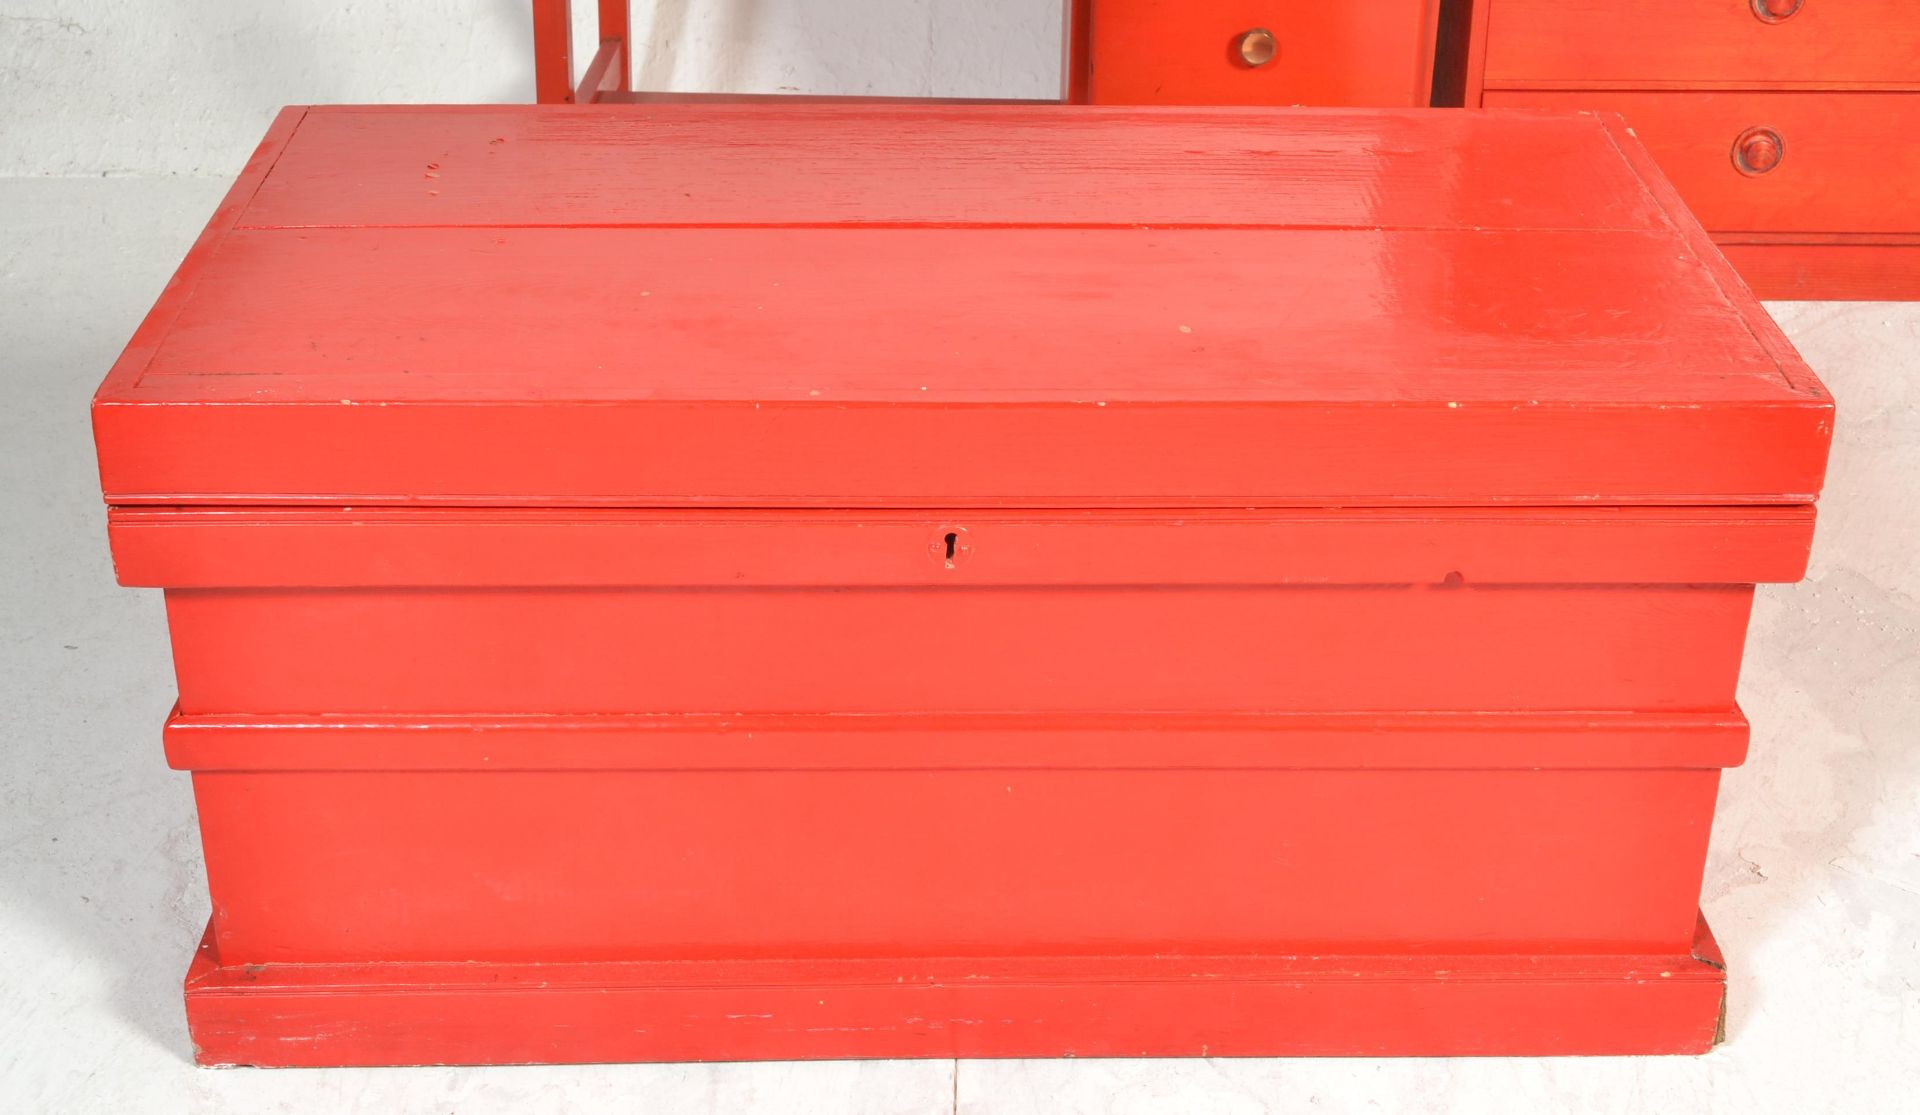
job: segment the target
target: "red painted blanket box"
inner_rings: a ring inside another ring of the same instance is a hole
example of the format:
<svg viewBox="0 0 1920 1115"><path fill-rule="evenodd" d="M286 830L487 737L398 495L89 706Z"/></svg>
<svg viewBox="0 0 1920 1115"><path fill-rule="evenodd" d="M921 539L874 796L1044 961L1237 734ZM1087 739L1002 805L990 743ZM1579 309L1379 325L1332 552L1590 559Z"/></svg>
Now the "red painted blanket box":
<svg viewBox="0 0 1920 1115"><path fill-rule="evenodd" d="M214 913L185 992L201 1061L268 1065L902 1056L1611 1053L1703 1051L1717 1037L1724 973L1696 905L1718 778L1747 748L1734 691L1753 584L1802 576L1826 458L1832 403L1617 119L1596 115L1034 107L660 105L627 107L315 108L285 111L96 397L95 428L119 579L166 590L179 687L165 751L195 782Z"/></svg>

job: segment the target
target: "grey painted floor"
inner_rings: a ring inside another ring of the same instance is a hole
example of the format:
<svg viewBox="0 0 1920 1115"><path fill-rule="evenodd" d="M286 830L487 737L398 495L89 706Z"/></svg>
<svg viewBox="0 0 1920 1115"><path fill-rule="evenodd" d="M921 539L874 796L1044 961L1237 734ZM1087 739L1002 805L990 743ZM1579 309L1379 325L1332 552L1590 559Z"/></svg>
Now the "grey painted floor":
<svg viewBox="0 0 1920 1115"><path fill-rule="evenodd" d="M1920 478L1920 304L1778 304L1773 310L1839 399L1838 442L1810 579L1760 590L1741 698L1755 726L1752 758L1725 780L1703 903L1732 965L1730 1042L1705 1058L1508 1061L875 1062L846 1064L312 1071L198 1070L190 1065L178 983L207 915L188 780L164 767L157 732L173 686L159 593L116 588L108 559L86 415L87 398L221 194L223 183L192 179L0 179L0 792L0 1111L564 1111L1072 1112L1445 1111L1912 1111L1920 1082Z"/></svg>

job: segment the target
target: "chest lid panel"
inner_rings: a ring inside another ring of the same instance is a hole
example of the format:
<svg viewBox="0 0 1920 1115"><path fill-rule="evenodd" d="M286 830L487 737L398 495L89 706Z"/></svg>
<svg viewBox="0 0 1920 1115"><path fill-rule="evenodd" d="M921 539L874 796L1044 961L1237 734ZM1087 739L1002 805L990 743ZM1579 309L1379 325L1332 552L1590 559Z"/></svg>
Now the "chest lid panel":
<svg viewBox="0 0 1920 1115"><path fill-rule="evenodd" d="M1832 403L1616 119L1580 114L757 104L287 109L95 398L104 491L113 504L278 503L673 506L982 507L1805 502L1819 491Z"/></svg>

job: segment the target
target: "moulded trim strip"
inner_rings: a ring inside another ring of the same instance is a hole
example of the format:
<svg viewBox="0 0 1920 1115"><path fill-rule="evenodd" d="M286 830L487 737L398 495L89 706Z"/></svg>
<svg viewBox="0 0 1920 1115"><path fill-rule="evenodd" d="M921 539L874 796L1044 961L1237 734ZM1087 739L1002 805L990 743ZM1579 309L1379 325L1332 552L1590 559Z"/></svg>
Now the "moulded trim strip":
<svg viewBox="0 0 1920 1115"><path fill-rule="evenodd" d="M1259 511L911 512L525 510L497 509L112 509L108 526L119 580L126 585L182 589L221 588L947 586L1177 584L1733 584L1798 581L1805 573L1816 514L1811 505L1736 508L1571 508L1303 509Z"/></svg>
<svg viewBox="0 0 1920 1115"><path fill-rule="evenodd" d="M1411 770L1700 770L1738 766L1746 756L1749 730L1743 713L1734 709L1687 713L1127 713L699 714L396 716L183 715L175 711L165 728L169 766L202 774L314 771L790 771L1052 769L1097 771L1184 769Z"/></svg>

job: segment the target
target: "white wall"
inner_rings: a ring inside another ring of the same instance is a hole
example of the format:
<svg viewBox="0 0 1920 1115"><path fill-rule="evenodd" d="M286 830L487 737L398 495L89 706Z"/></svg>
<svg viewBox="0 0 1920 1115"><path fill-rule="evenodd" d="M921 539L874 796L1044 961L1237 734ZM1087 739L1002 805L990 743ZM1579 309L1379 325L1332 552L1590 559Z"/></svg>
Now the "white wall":
<svg viewBox="0 0 1920 1115"><path fill-rule="evenodd" d="M0 176L149 174L228 175L238 170L276 109L287 103L532 101L531 0L0 0ZM957 96L1051 97L1058 91L1060 0L633 0L637 89ZM594 0L574 0L578 66L591 54Z"/></svg>

